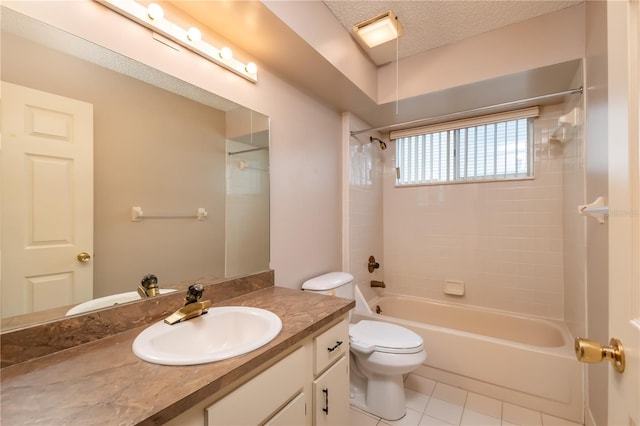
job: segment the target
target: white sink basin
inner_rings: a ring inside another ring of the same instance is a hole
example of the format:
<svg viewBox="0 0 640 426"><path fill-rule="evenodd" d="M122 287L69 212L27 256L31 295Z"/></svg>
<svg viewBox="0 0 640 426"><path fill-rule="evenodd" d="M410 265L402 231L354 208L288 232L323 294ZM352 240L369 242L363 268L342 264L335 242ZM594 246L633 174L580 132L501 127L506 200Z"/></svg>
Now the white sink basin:
<svg viewBox="0 0 640 426"><path fill-rule="evenodd" d="M93 310L125 303L138 300L143 300L136 290L131 292L126 292L93 299L75 306L68 310L65 315L67 316L87 312ZM160 294L166 294L175 291L174 289L160 289Z"/></svg>
<svg viewBox="0 0 640 426"><path fill-rule="evenodd" d="M193 365L222 360L250 352L268 343L278 335L282 327L282 322L278 316L267 310L251 307L232 306L226 307L210 308L207 314L182 322L170 326L162 321L152 325L140 333L134 341L132 348L134 353L143 360L157 364L172 365Z"/></svg>

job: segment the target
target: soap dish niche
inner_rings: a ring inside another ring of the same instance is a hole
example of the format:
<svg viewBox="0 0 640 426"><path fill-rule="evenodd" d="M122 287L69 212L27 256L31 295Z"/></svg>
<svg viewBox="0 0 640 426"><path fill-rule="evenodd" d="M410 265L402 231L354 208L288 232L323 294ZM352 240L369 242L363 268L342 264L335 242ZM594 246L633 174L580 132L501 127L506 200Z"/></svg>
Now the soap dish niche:
<svg viewBox="0 0 640 426"><path fill-rule="evenodd" d="M448 295L459 296L463 296L465 293L465 285L463 281L449 280L445 280L444 285L444 293Z"/></svg>

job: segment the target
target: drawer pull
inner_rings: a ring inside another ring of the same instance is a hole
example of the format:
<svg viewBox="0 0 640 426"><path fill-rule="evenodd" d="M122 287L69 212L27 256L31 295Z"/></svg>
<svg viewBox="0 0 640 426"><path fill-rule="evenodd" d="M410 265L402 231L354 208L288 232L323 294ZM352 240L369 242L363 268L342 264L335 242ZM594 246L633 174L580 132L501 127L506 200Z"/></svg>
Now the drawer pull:
<svg viewBox="0 0 640 426"><path fill-rule="evenodd" d="M337 341L335 345L326 349L330 352L332 352L338 348L343 342L344 341Z"/></svg>
<svg viewBox="0 0 640 426"><path fill-rule="evenodd" d="M324 388L322 391L324 393L325 399L325 408L322 408L322 411L325 412L328 416L329 411L328 402L328 388Z"/></svg>

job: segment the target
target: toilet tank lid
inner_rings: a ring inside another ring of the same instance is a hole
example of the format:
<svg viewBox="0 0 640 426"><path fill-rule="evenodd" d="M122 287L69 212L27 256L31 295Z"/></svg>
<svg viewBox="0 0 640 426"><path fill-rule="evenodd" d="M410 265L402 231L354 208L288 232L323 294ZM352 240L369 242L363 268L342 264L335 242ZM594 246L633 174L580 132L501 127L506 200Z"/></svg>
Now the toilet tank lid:
<svg viewBox="0 0 640 426"><path fill-rule="evenodd" d="M309 279L302 284L302 289L312 291L321 291L330 290L352 282L354 278L351 274L344 272L331 272Z"/></svg>

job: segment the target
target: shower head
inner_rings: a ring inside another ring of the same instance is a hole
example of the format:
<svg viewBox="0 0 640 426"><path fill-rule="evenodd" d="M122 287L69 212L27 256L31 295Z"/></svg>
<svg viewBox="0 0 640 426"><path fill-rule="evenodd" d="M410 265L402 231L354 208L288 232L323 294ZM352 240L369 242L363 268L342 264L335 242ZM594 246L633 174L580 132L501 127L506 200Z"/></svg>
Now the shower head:
<svg viewBox="0 0 640 426"><path fill-rule="evenodd" d="M371 137L370 135L370 142L376 141L380 144L380 148L383 150L385 150L387 147L386 143L383 141L377 138Z"/></svg>

